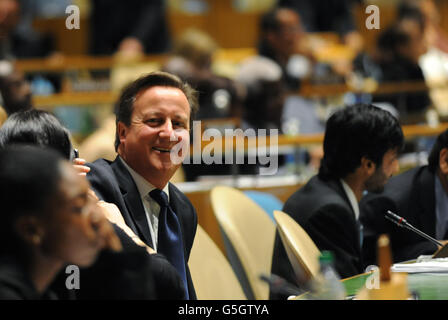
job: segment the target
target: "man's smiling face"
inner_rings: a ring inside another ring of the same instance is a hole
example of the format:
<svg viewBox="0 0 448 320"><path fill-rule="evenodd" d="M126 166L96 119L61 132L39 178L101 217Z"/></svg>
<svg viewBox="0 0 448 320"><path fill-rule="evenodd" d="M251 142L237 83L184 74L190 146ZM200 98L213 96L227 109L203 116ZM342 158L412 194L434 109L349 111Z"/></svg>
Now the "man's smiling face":
<svg viewBox="0 0 448 320"><path fill-rule="evenodd" d="M147 180L157 187L167 183L180 164L174 164L171 160L170 151L180 141L189 144L190 105L184 93L179 89L173 87L155 86L141 91L136 97L129 127L120 122L118 126L120 141L119 155L125 160L127 164Z"/></svg>

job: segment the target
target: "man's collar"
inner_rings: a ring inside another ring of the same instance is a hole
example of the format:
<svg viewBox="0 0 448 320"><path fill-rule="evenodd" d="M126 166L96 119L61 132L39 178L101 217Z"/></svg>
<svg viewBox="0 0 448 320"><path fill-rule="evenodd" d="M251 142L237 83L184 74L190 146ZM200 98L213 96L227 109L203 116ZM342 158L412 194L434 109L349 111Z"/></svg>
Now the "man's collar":
<svg viewBox="0 0 448 320"><path fill-rule="evenodd" d="M141 197L142 198L147 197L148 193L157 188L154 186L133 169L126 163L124 159L119 156L118 157L119 159L130 173L135 183ZM167 183L166 185L163 189L163 190L167 195L169 200L169 188Z"/></svg>
<svg viewBox="0 0 448 320"><path fill-rule="evenodd" d="M342 179L340 179L340 181L345 192L353 209L355 216L356 220L358 220L360 215L359 206L357 199L353 191L349 185Z"/></svg>

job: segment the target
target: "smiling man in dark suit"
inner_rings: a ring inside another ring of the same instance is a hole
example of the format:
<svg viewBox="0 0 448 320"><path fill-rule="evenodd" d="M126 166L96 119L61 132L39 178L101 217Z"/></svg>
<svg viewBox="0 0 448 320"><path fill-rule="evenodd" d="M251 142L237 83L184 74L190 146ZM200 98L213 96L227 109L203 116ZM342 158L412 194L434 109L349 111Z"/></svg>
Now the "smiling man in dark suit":
<svg viewBox="0 0 448 320"><path fill-rule="evenodd" d="M371 105L359 104L344 108L334 113L327 121L323 145L324 154L318 174L310 179L307 184L297 191L286 201L283 210L302 226L321 251L328 250L333 252L335 259L335 269L343 279L362 272L361 233L358 204L362 197L364 191L380 192L391 175L398 171L397 154L403 144L403 133L397 120L388 112ZM304 280L296 278L278 233L275 240L272 267L272 272L292 282ZM271 291L271 299L287 298Z"/></svg>
<svg viewBox="0 0 448 320"><path fill-rule="evenodd" d="M118 156L113 162L101 159L90 164L91 170L88 175L92 188L100 199L117 205L127 225L149 246L166 257L178 271L185 283L187 299L195 299L196 296L188 267L188 259L195 235L197 224L196 212L188 198L169 181L180 165L185 147L179 148L178 143L188 146L190 122L191 116L197 108L197 93L187 84L182 82L178 77L162 72L154 72L138 79L124 88L115 109L116 119L116 137L115 146Z"/></svg>

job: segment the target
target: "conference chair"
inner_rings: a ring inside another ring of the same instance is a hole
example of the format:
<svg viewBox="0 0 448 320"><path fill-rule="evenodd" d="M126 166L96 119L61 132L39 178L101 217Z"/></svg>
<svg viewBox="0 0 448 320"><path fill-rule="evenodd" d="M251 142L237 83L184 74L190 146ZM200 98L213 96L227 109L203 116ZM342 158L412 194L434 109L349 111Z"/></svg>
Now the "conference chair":
<svg viewBox="0 0 448 320"><path fill-rule="evenodd" d="M281 211L275 210L274 213L274 217L277 223L277 229L288 256L288 258L298 279L302 280L306 280L316 276L319 271L319 259L320 251L304 229L291 217L287 214Z"/></svg>
<svg viewBox="0 0 448 320"><path fill-rule="evenodd" d="M246 300L246 297L236 276L229 262L221 251L202 227L198 225L194 243L190 253L189 263L189 267L198 300Z"/></svg>
<svg viewBox="0 0 448 320"><path fill-rule="evenodd" d="M260 275L269 275L271 270L271 263L274 243L275 231L275 225L263 209L242 192L234 188L223 186L217 186L212 189L211 194L211 204L222 234L228 258L239 280L248 299L254 299L261 300L269 298L269 285L260 279Z"/></svg>
<svg viewBox="0 0 448 320"><path fill-rule="evenodd" d="M273 214L274 210L282 210L283 206L283 202L280 200L275 196L267 192L263 192L251 190L244 191L245 196L246 195L255 202L266 211L266 212L275 224L275 220Z"/></svg>

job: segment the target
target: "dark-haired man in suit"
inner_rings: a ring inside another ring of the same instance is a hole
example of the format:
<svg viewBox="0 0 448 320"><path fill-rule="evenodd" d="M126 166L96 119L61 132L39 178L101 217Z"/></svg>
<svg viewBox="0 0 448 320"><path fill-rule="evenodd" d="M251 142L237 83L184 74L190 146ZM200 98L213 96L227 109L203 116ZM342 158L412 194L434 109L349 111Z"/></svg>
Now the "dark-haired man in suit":
<svg viewBox="0 0 448 320"><path fill-rule="evenodd" d="M188 268L188 259L195 235L197 224L196 212L188 198L169 181L181 163L184 147L178 149L178 143L189 144L190 117L197 107L197 94L189 85L182 82L178 77L162 72L155 72L135 80L124 89L116 106L116 137L115 146L118 156L113 162L100 159L89 165L91 169L88 178L95 192L100 199L117 205L127 225L149 246L166 257L178 271L184 281L187 299L195 299L196 295Z"/></svg>
<svg viewBox="0 0 448 320"><path fill-rule="evenodd" d="M307 184L297 191L286 201L283 210L302 226L320 250L328 250L333 252L335 258L334 265L342 279L362 272L361 235L358 204L362 197L364 190L380 192L390 176L398 171L397 153L403 144L403 133L397 120L388 112L371 105L359 104L342 109L334 113L327 121L323 145L324 154L318 174L310 179ZM272 272L292 282L297 280L279 235L277 233L275 241L272 265ZM285 298L271 291L271 298Z"/></svg>

